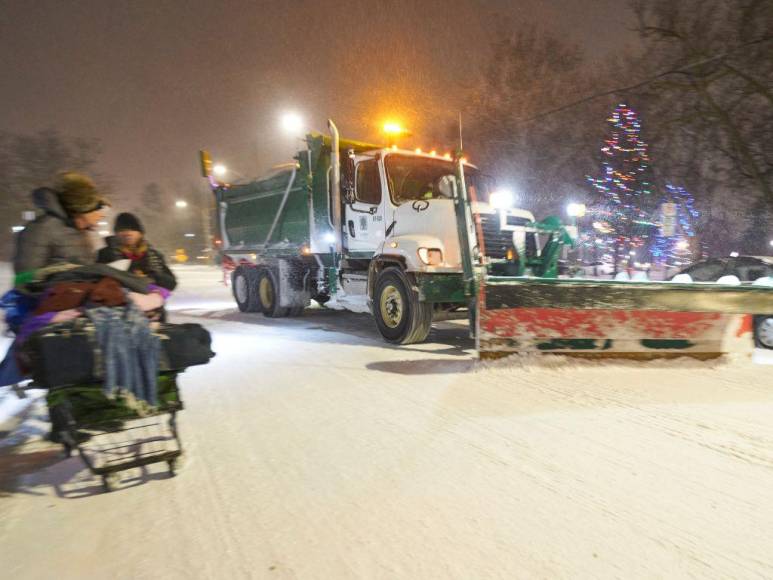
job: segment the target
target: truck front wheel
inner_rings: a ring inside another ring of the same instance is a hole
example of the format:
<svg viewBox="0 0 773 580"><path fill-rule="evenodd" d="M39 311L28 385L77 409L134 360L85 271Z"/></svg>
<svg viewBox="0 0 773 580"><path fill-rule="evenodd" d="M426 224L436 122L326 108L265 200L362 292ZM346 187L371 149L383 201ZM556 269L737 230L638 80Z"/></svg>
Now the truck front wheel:
<svg viewBox="0 0 773 580"><path fill-rule="evenodd" d="M234 297L240 311L245 312L259 312L261 309L257 294L256 275L256 270L252 268L239 267L232 273L232 288Z"/></svg>
<svg viewBox="0 0 773 580"><path fill-rule="evenodd" d="M289 308L280 307L279 285L275 276L269 269L262 269L258 275L257 284L257 290L258 298L263 314L268 317L275 318L287 316Z"/></svg>
<svg viewBox="0 0 773 580"><path fill-rule="evenodd" d="M414 289L407 274L398 268L390 267L380 273L376 283L373 302L374 306L373 310L377 326L382 336L389 342L400 344L410 344L425 341L431 329L433 307L431 303L420 302L418 294Z"/></svg>

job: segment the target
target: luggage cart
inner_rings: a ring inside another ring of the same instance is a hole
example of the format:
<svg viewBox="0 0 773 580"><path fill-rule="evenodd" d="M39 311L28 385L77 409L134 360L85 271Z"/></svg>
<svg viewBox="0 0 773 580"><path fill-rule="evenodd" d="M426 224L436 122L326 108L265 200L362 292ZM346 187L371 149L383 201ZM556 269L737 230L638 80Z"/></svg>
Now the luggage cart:
<svg viewBox="0 0 773 580"><path fill-rule="evenodd" d="M47 398L52 421L58 428L58 438L64 448L65 455L69 457L76 450L90 471L102 479L104 491L111 492L117 482L119 472L158 463L167 463L170 476L174 476L183 449L177 426L177 413L184 408L177 383L177 373L164 373L159 378L159 405L149 411L143 412L129 406L119 393L115 398L105 396L99 384L61 387L50 389Z"/></svg>

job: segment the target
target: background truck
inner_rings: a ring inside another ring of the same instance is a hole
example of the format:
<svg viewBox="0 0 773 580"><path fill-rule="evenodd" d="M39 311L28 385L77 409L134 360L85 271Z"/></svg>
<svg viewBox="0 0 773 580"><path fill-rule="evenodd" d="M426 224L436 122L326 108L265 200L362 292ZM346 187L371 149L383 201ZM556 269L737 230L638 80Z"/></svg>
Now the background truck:
<svg viewBox="0 0 773 580"><path fill-rule="evenodd" d="M466 291L455 205L456 167L451 158L339 139L335 126L331 123L332 136L307 135L307 149L296 154L295 161L263 179L236 185L221 184L210 178L216 200L224 266L230 273L234 297L240 309L275 317L300 315L311 300L356 312L371 312L381 334L387 341L406 344L425 340L435 314L468 307L470 293ZM531 212L509 207L505 199L492 202L489 184L476 167L464 163L466 186L477 198L472 207L484 235L485 248L472 248L499 263L513 263L516 251L539 254L537 229L527 227L535 221Z"/></svg>
<svg viewBox="0 0 773 580"><path fill-rule="evenodd" d="M691 355L706 359L728 351L733 340L742 337L751 346L751 314L773 313L773 288L690 284L556 279L561 248L573 244L573 230L552 217L537 223L530 212L512 207L507 195L492 188L483 174L459 155L454 159L340 139L334 123L329 121L330 135L307 135L307 148L297 153L293 162L268 177L243 184L223 184L213 178L208 153L201 152L203 174L209 179L216 200L223 265L230 276L235 299L241 311L260 312L269 317L299 316L312 300L337 308L371 313L382 336L389 342L404 344L424 341L437 314L467 308L480 357L490 357L527 351L614 356L653 357Z"/></svg>

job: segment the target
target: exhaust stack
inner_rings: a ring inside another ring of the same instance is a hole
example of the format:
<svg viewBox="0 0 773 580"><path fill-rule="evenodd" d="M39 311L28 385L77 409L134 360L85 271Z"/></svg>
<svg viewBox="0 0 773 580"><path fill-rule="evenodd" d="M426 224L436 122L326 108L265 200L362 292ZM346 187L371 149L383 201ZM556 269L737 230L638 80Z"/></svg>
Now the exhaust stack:
<svg viewBox="0 0 773 580"><path fill-rule="evenodd" d="M330 118L327 123L331 133L331 165L332 169L331 184L331 198L333 206L333 210L332 214L335 240L335 250L338 255L342 254L342 238L341 194L340 187L340 138L338 130L333 121Z"/></svg>

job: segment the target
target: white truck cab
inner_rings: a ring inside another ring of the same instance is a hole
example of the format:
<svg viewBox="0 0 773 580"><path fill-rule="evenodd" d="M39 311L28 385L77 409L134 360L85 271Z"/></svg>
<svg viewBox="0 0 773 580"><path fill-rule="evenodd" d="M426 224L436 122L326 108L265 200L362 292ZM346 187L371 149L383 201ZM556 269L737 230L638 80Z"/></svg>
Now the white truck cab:
<svg viewBox="0 0 773 580"><path fill-rule="evenodd" d="M343 220L345 255L365 257L391 256L400 258L408 272L459 273L462 269L457 226L454 210L455 167L452 159L411 151L388 148L353 156L353 183L342 183L343 189L347 191ZM527 224L535 221L531 212L515 208L494 209L489 203L490 192L477 167L465 163L465 176L468 191L473 198L472 211L478 217L487 248L478 250L495 259L504 258L509 247L524 248L527 242Z"/></svg>

